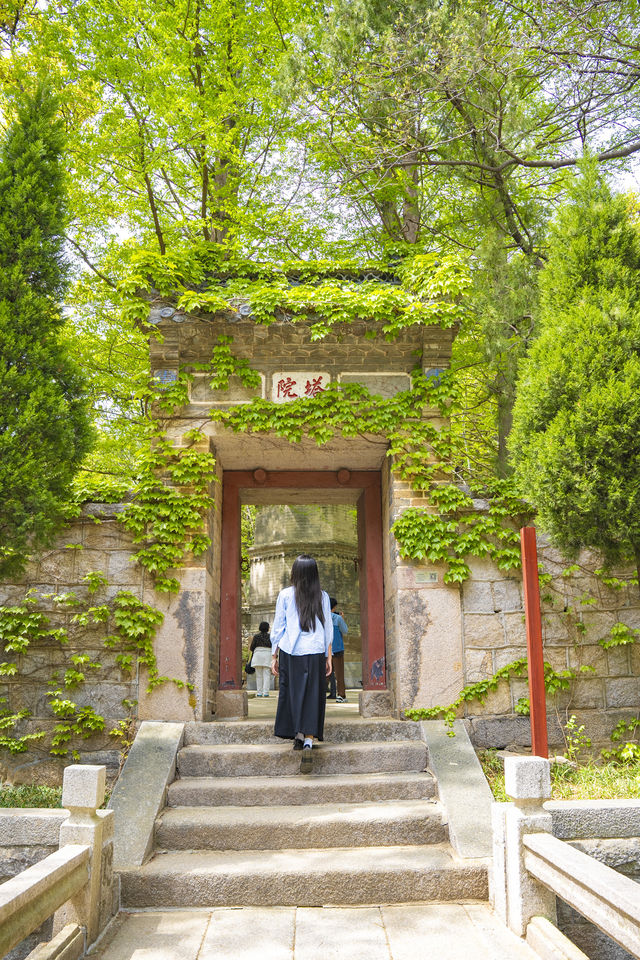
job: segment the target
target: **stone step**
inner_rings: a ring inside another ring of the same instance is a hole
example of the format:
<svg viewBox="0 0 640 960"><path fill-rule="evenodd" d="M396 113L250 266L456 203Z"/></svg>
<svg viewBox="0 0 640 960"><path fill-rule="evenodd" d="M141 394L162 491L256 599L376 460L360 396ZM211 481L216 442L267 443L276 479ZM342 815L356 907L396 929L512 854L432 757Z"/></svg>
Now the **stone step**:
<svg viewBox="0 0 640 960"><path fill-rule="evenodd" d="M283 743L280 739L273 736L273 720L244 720L234 721L189 722L184 725L184 742L186 746L240 743ZM324 728L325 742L341 743L348 742L403 740L421 740L419 724L415 722L389 719L367 719L355 717L347 719L326 719Z"/></svg>
<svg viewBox="0 0 640 960"><path fill-rule="evenodd" d="M333 803L321 805L267 807L189 807L165 808L156 822L155 847L167 850L273 850L289 848L364 847L442 843L448 839L440 805L434 801L388 801L373 803Z"/></svg>
<svg viewBox="0 0 640 960"><path fill-rule="evenodd" d="M213 746L186 746L178 754L178 769L180 777L197 776L219 776L223 777L268 776L277 777L300 773L300 752L293 751L291 742L280 744L224 744ZM313 771L321 774L387 772L392 771L422 771L427 767L427 747L420 741L368 742L333 744L325 743L313 748Z"/></svg>
<svg viewBox="0 0 640 960"><path fill-rule="evenodd" d="M168 789L167 804L172 807L187 806L221 806L228 805L243 806L302 805L334 802L338 796L343 803L374 801L427 799L437 796L436 782L430 772L392 772L325 776L320 775L280 777L188 777L174 781Z"/></svg>
<svg viewBox="0 0 640 960"><path fill-rule="evenodd" d="M318 906L328 904L353 905L426 901L487 900L487 860L459 860L447 844L428 846L400 846L263 851L203 851L159 853L141 867L121 873L121 908L153 908L264 905Z"/></svg>

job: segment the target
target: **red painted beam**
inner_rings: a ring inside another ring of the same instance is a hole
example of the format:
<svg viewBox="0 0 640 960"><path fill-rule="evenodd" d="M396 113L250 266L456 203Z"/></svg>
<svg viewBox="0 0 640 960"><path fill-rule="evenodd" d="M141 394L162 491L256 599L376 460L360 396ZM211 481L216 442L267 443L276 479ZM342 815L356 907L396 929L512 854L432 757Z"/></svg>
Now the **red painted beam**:
<svg viewBox="0 0 640 960"><path fill-rule="evenodd" d="M264 471L264 475L257 479L255 474L259 471L233 471L224 471L224 483L239 489L263 488L288 489L335 489L348 488L365 489L371 486L380 486L379 472L374 471L358 471L350 472L348 478L338 481L336 473L332 471Z"/></svg>
<svg viewBox="0 0 640 960"><path fill-rule="evenodd" d="M523 527L520 532L522 560L529 682L532 752L534 756L548 757L548 744L545 687L544 682L544 665L536 536L535 527Z"/></svg>

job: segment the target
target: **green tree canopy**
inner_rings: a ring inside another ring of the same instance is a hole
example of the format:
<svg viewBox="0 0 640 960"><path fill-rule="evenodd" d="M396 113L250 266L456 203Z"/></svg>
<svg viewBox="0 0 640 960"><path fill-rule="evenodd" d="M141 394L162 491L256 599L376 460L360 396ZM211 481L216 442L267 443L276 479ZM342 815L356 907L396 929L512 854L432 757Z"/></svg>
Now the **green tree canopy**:
<svg viewBox="0 0 640 960"><path fill-rule="evenodd" d="M539 511L539 521L561 548L573 554L582 547L599 549L608 563L633 558L640 569L640 235L631 220L628 202L621 196L614 196L599 178L594 164L588 164L573 188L569 202L561 209L551 236L548 264L541 273L541 333L520 367L511 444L515 468L523 491Z"/></svg>
<svg viewBox="0 0 640 960"><path fill-rule="evenodd" d="M0 151L0 574L8 574L22 565L25 549L46 543L61 518L75 470L90 447L92 437L80 374L61 343L64 321L59 303L65 289L66 269L62 255L64 208L63 140L61 125L56 119L56 100L42 87L32 96L25 96Z"/></svg>

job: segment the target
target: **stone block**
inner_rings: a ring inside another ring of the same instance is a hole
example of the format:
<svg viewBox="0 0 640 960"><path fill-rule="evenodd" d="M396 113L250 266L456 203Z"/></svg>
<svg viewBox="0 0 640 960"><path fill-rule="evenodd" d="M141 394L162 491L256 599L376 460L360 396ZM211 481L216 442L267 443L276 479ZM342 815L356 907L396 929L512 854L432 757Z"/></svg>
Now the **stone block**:
<svg viewBox="0 0 640 960"><path fill-rule="evenodd" d="M495 611L491 585L489 582L478 582L470 579L465 581L462 588L463 608L465 613L488 614L493 614Z"/></svg>
<svg viewBox="0 0 640 960"><path fill-rule="evenodd" d="M75 764L66 768L64 774L62 800L63 807L70 808L78 807L96 809L100 807L104 800L106 781L106 770L104 766L83 765Z"/></svg>
<svg viewBox="0 0 640 960"><path fill-rule="evenodd" d="M85 954L85 936L83 928L76 923L71 923L65 926L51 941L41 943L28 955L27 960L77 960Z"/></svg>
<svg viewBox="0 0 640 960"><path fill-rule="evenodd" d="M559 671L567 669L568 665L568 657L569 651L575 648L570 648L557 646L544 650L544 660L549 662L554 670Z"/></svg>
<svg viewBox="0 0 640 960"><path fill-rule="evenodd" d="M552 923L543 917L536 916L532 918L527 927L526 936L527 943L541 960L589 960L588 956L584 953Z"/></svg>
<svg viewBox="0 0 640 960"><path fill-rule="evenodd" d="M615 708L624 707L637 707L640 699L640 679L633 677L604 680L606 702L606 706Z"/></svg>
<svg viewBox="0 0 640 960"><path fill-rule="evenodd" d="M485 717L473 717L469 722L471 739L477 749L515 749L531 747L531 731L529 718L517 716ZM547 718L549 740L550 744L564 744L561 728L555 716L548 713Z"/></svg>
<svg viewBox="0 0 640 960"><path fill-rule="evenodd" d="M607 652L598 644L580 644L567 647L569 659L569 667L574 670L579 670L581 666L592 666L596 671L598 675L603 676L608 674ZM545 649L545 658L548 652Z"/></svg>
<svg viewBox="0 0 640 960"><path fill-rule="evenodd" d="M503 577L503 573L498 569L494 562L487 558L471 557L467 560L471 573L470 580L477 581L487 581L494 582L499 580Z"/></svg>
<svg viewBox="0 0 640 960"><path fill-rule="evenodd" d="M492 796L478 759L462 722L455 721L453 731L455 735L451 737L441 721L423 721L420 725L422 737L428 748L429 766L437 778L440 799L447 812L450 840L458 856L465 858L491 857L491 818Z"/></svg>
<svg viewBox="0 0 640 960"><path fill-rule="evenodd" d="M175 775L177 753L183 741L184 725L179 723L143 722L140 728L109 802L109 806L114 813L114 860L116 869L120 870L130 865L136 866L144 862L152 847L155 822L165 802L166 791Z"/></svg>
<svg viewBox="0 0 640 960"><path fill-rule="evenodd" d="M143 575L143 571L133 558L132 552L128 551L113 551L108 556L108 563L106 573L108 578L109 584L117 586L129 586L140 583Z"/></svg>
<svg viewBox="0 0 640 960"><path fill-rule="evenodd" d="M603 681L599 678L591 677L593 678L579 678L573 681L571 692L571 701L572 707L585 709L594 708L600 708L604 707L604 696Z"/></svg>
<svg viewBox="0 0 640 960"><path fill-rule="evenodd" d="M2 809L0 813L0 846L4 848L12 846L35 846L58 847L59 831L60 825L66 818L67 814L65 810L59 809ZM5 855L3 850L3 860Z"/></svg>
<svg viewBox="0 0 640 960"><path fill-rule="evenodd" d="M508 645L526 645L526 628L524 620L524 615L521 613L504 613L504 620L506 640Z"/></svg>
<svg viewBox="0 0 640 960"><path fill-rule="evenodd" d="M109 552L103 549L97 550L85 550L73 552L77 554L75 562L75 580L67 580L65 584L72 583L79 583L84 576L95 571L107 572L108 564Z"/></svg>
<svg viewBox="0 0 640 960"><path fill-rule="evenodd" d="M567 840L598 838L640 838L640 799L614 800L597 800L547 801L544 808L552 814L554 835L560 839ZM625 849L630 850L625 843Z"/></svg>
<svg viewBox="0 0 640 960"><path fill-rule="evenodd" d="M529 697L529 687L527 679L515 678L510 681L510 689L514 704L520 699Z"/></svg>
<svg viewBox="0 0 640 960"><path fill-rule="evenodd" d="M490 648L503 647L507 645L501 614L464 614L464 636L465 648Z"/></svg>
<svg viewBox="0 0 640 960"><path fill-rule="evenodd" d="M240 690L222 690L218 689L216 693L215 714L216 718L225 718L229 719L233 718L242 719L248 716L248 699L246 691Z"/></svg>
<svg viewBox="0 0 640 960"><path fill-rule="evenodd" d="M359 694L359 711L361 717L387 717L393 715L393 697L391 691L385 690L362 690Z"/></svg>
<svg viewBox="0 0 640 960"><path fill-rule="evenodd" d="M593 592L598 598L597 608L604 611L611 610L615 610L624 605L626 600L626 588L616 590L612 588L608 588L601 583L597 583Z"/></svg>
<svg viewBox="0 0 640 960"><path fill-rule="evenodd" d="M630 651L628 646L623 646L619 647L613 647L606 651L607 669L608 676L629 676L630 672Z"/></svg>
<svg viewBox="0 0 640 960"><path fill-rule="evenodd" d="M640 630L640 608L633 606L627 609L623 608L618 610L616 615L617 620L625 624L630 628ZM637 591L639 587L634 587L633 590L636 594L633 598L633 602L637 604Z"/></svg>
<svg viewBox="0 0 640 960"><path fill-rule="evenodd" d="M481 712L485 714L495 715L506 714L511 714L512 710L512 704L510 688L508 683L500 683L496 690L490 691L486 696L482 704L478 701L473 701L465 707L467 715L472 714L476 715Z"/></svg>
<svg viewBox="0 0 640 960"><path fill-rule="evenodd" d="M494 650L494 657L495 671L517 660L527 656L527 650L526 646L510 646L505 648Z"/></svg>
<svg viewBox="0 0 640 960"><path fill-rule="evenodd" d="M543 641L545 645L559 642L564 643L568 642L570 635L570 626L567 614L548 612L542 616L542 625Z"/></svg>
<svg viewBox="0 0 640 960"><path fill-rule="evenodd" d="M75 567L76 555L83 551L69 550L56 550L40 558L37 567L37 580L55 583L66 587L75 581Z"/></svg>
<svg viewBox="0 0 640 960"><path fill-rule="evenodd" d="M405 373L381 372L367 373L342 373L339 378L342 383L358 383L367 388L370 393L386 398L390 398L399 392L404 391L410 388L410 376Z"/></svg>
<svg viewBox="0 0 640 960"><path fill-rule="evenodd" d="M465 652L465 672L464 676L465 684L474 683L489 678L494 672L492 650L475 649L471 648ZM502 653L505 651L498 651Z"/></svg>
<svg viewBox="0 0 640 960"><path fill-rule="evenodd" d="M607 637L616 620L613 614L606 612L595 612L585 611L583 614L583 621L585 629L582 635L584 641L588 643L597 643L598 641Z"/></svg>
<svg viewBox="0 0 640 960"><path fill-rule="evenodd" d="M512 579L506 579L494 583L492 589L493 589L494 607L497 610L510 611L521 611L523 607L520 582Z"/></svg>
<svg viewBox="0 0 640 960"><path fill-rule="evenodd" d="M548 760L540 757L506 757L505 762L505 792L516 801L541 800L550 798L551 794L550 773L550 765Z"/></svg>

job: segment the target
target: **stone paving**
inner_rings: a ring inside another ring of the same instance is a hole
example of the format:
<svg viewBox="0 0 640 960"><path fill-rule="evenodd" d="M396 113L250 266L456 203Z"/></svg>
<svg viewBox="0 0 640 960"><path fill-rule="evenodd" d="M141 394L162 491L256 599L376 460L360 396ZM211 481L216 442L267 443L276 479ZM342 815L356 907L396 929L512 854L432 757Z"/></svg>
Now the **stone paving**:
<svg viewBox="0 0 640 960"><path fill-rule="evenodd" d="M278 691L271 690L269 698L256 698L252 691L249 693L248 706L248 719L253 720L264 719L275 719ZM359 690L349 689L347 693L347 703L338 703L328 699L326 706L326 719L345 718L359 718Z"/></svg>
<svg viewBox="0 0 640 960"><path fill-rule="evenodd" d="M203 910L147 911L121 914L106 936L89 954L92 960L416 960L516 960L539 960L538 956L521 940L504 927L484 903L452 904L431 903L374 907L326 908L262 907L222 908Z"/></svg>

